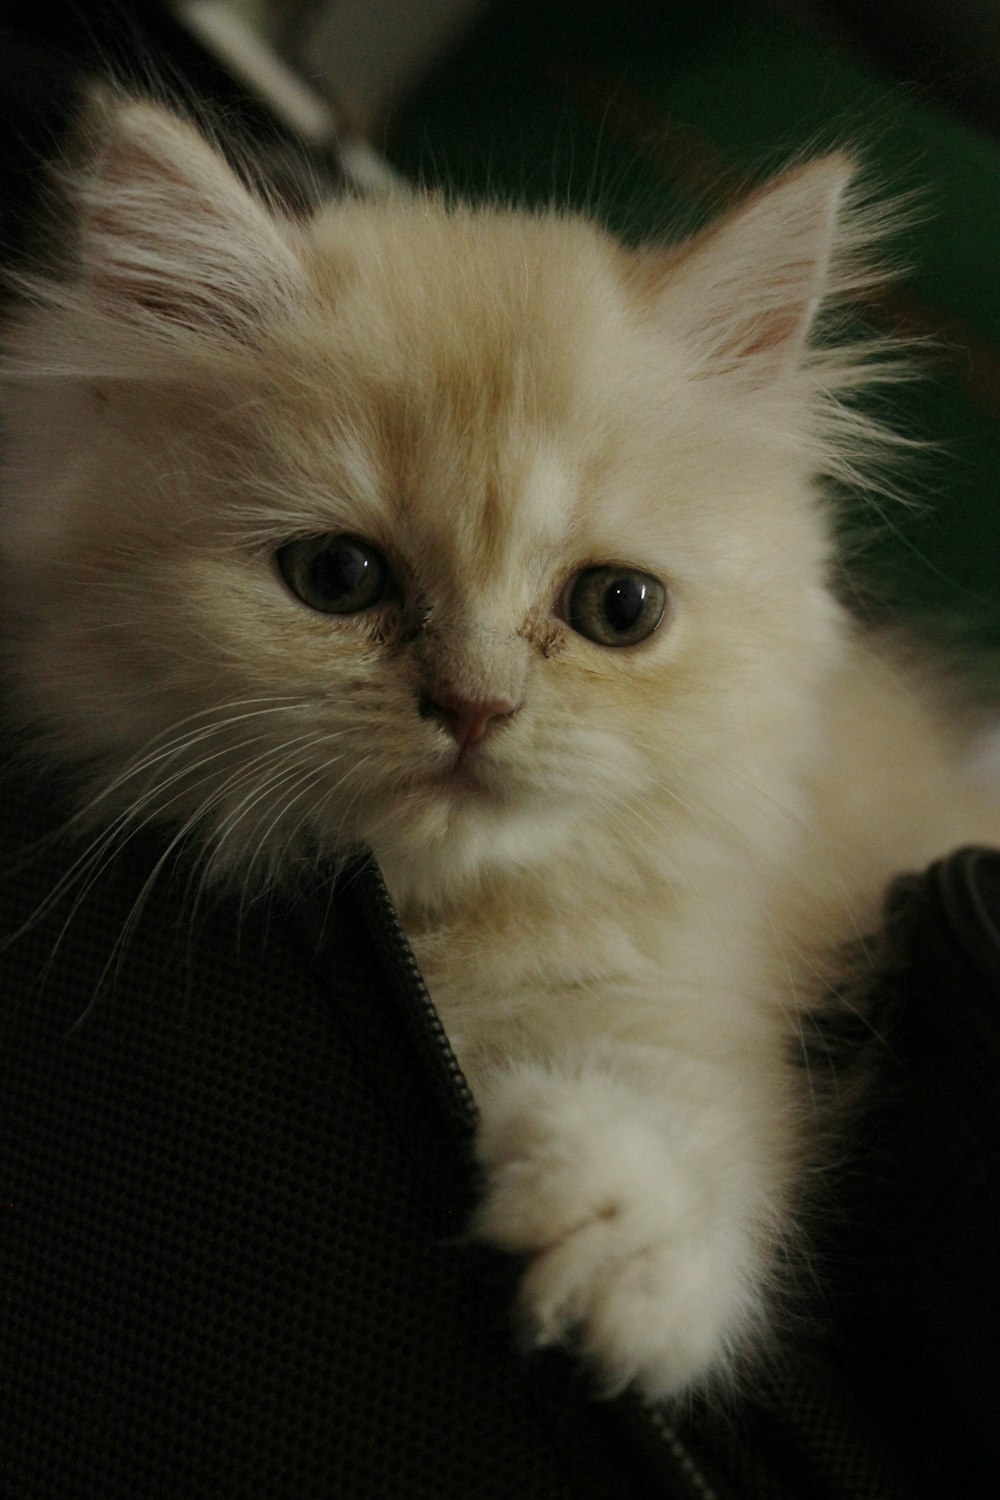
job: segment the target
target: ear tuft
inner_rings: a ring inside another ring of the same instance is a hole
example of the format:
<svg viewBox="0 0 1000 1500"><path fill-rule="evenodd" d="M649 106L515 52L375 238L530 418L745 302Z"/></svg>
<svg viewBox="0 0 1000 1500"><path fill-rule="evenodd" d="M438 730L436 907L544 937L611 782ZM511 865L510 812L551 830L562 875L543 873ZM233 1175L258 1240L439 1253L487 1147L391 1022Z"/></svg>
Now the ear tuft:
<svg viewBox="0 0 1000 1500"><path fill-rule="evenodd" d="M94 112L90 163L74 176L70 187L76 205L79 274L83 284L110 310L129 319L151 320L191 332L254 343L268 318L291 311L303 292L302 272L289 242L268 210L247 190L226 162L193 127L154 103L99 101Z"/></svg>

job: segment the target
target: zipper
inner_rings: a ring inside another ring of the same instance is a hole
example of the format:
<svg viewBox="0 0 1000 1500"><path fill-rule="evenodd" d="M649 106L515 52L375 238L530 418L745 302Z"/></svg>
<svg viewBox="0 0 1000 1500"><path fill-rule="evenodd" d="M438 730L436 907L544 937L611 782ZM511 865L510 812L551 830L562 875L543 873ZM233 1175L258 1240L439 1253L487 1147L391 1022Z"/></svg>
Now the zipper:
<svg viewBox="0 0 1000 1500"><path fill-rule="evenodd" d="M426 986L380 870L374 858L369 856L356 864L344 880L372 936L380 960L393 983L401 1014L427 1081L446 1122L456 1147L466 1156L478 1124L478 1108Z"/></svg>
<svg viewBox="0 0 1000 1500"><path fill-rule="evenodd" d="M426 1083L435 1099L459 1166L468 1163L479 1116L475 1101L422 976L375 858L368 856L360 859L338 879L335 899L347 898L370 935L378 960L391 983L400 1017ZM630 1391L601 1404L634 1462L656 1487L650 1492L667 1500L729 1500L698 1463L664 1408L647 1405Z"/></svg>

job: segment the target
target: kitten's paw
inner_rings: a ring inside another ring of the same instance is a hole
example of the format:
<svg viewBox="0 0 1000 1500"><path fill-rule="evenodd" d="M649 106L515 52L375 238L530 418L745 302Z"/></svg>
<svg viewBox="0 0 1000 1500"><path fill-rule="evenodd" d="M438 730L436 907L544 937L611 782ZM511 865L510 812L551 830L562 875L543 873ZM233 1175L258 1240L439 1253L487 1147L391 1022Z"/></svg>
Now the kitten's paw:
<svg viewBox="0 0 1000 1500"><path fill-rule="evenodd" d="M518 1308L528 1340L534 1347L567 1341L578 1348L608 1395L634 1382L646 1397L662 1399L723 1371L748 1320L751 1302L742 1265L710 1187L674 1157L655 1126L643 1118L628 1087L600 1073L565 1078L528 1068L507 1075L485 1096L477 1151L487 1188L472 1229L478 1239L527 1258Z"/></svg>

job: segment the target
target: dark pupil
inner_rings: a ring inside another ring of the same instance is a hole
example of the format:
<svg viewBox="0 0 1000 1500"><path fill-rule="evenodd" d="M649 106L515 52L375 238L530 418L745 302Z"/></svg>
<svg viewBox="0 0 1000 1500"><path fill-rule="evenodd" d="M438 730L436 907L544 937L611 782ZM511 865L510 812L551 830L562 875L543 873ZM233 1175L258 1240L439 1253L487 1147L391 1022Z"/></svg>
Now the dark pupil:
<svg viewBox="0 0 1000 1500"><path fill-rule="evenodd" d="M319 553L315 558L312 565L313 584L320 595L332 601L343 598L358 589L366 579L371 562L357 547L341 542Z"/></svg>
<svg viewBox="0 0 1000 1500"><path fill-rule="evenodd" d="M603 603L606 620L615 631L625 633L633 627L641 614L647 590L645 584L634 578L626 576L615 580L606 590Z"/></svg>

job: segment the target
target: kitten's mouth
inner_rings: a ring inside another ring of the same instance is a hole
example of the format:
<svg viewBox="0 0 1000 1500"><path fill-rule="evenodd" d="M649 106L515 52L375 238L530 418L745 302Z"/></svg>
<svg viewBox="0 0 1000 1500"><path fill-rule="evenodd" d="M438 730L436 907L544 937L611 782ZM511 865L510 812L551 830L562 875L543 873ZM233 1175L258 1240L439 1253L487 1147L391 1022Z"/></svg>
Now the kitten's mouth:
<svg viewBox="0 0 1000 1500"><path fill-rule="evenodd" d="M475 749L462 749L448 764L435 766L424 773L416 773L413 778L414 785L419 789L444 793L463 800L474 798L491 799L497 796L496 778L489 773Z"/></svg>
<svg viewBox="0 0 1000 1500"><path fill-rule="evenodd" d="M432 776L432 781L446 790L459 795L487 795L491 790L475 757L460 753L451 766L442 769Z"/></svg>

